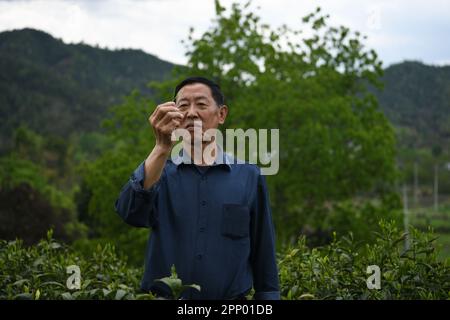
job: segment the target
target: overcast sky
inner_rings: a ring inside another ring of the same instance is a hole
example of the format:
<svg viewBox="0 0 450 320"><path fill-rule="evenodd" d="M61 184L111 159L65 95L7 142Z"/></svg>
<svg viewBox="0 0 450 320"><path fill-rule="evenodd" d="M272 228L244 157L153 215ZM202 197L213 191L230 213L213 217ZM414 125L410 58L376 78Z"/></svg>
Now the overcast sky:
<svg viewBox="0 0 450 320"><path fill-rule="evenodd" d="M71 43L83 42L109 48L136 48L155 55L162 59L181 64L185 64L184 47L180 41L187 38L190 26L195 28L197 36L208 29L214 16L214 0L21 0L0 0L0 31L29 27L42 30ZM252 5L265 22L274 27L284 24L294 27L300 26L300 19L319 5L323 11L330 14L332 24L345 25L368 36L366 45L376 50L386 66L406 59L417 60L430 64L450 65L450 0L373 0L369 1L345 0L316 1L312 0L253 0ZM221 0L227 8L232 1Z"/></svg>

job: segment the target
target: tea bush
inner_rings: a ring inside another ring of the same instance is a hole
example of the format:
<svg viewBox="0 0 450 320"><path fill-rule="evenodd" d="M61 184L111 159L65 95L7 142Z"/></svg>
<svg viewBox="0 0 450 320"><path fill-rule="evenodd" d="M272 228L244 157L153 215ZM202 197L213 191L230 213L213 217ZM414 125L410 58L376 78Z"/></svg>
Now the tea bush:
<svg viewBox="0 0 450 320"><path fill-rule="evenodd" d="M393 222L380 221L380 232L376 233L376 240L371 243L358 241L351 235L339 239L335 238L330 245L311 249L307 247L305 237L300 238L297 244L279 255L280 286L282 299L450 299L450 269L447 262L439 261L434 245L434 239L430 232L425 233L414 229L408 235L398 230ZM139 292L139 283L142 273L141 269L131 267L118 257L112 245L98 246L90 255L81 255L65 245L53 240L50 231L47 238L35 246L24 247L20 240L10 241L0 240L0 299L156 299L154 295ZM77 290L69 290L66 285L69 275L66 268L71 265L78 265L81 271L81 288ZM159 280L170 286L176 299L182 290L193 285L186 286L178 278L173 267L171 275ZM370 265L378 265L381 272L381 289L368 289L366 282L371 273L365 273ZM408 236L409 248L405 250L403 245Z"/></svg>
<svg viewBox="0 0 450 320"><path fill-rule="evenodd" d="M20 240L10 241L0 240L0 299L153 299L152 295L138 293L139 279L142 274L141 270L128 267L125 262L118 258L113 247L109 245L103 247L99 246L89 257L79 256L68 247L53 240L50 231L47 240L40 241L37 245L25 248ZM81 290L69 290L66 284L67 280L71 275L67 273L67 267L72 265L79 265L81 276Z"/></svg>
<svg viewBox="0 0 450 320"><path fill-rule="evenodd" d="M300 238L296 246L290 248L286 253L281 256L279 264L280 271L281 293L283 299L450 299L450 269L447 262L439 261L434 245L434 239L431 232L425 233L412 229L408 235L398 230L393 222L380 221L379 225L382 232L375 232L377 238L373 243L361 242L356 241L351 234L338 240L336 237L330 245L319 248L309 249L304 237ZM374 272L367 273L367 267L376 264L380 269L381 289L368 289L366 281ZM409 242L409 248L405 250L404 245L406 237Z"/></svg>

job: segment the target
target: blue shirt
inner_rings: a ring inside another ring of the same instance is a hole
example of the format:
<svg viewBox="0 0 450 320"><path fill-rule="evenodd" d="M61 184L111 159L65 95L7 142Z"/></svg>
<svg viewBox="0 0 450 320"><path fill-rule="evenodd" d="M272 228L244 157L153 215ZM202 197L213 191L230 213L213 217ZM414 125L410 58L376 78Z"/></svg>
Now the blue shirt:
<svg viewBox="0 0 450 320"><path fill-rule="evenodd" d="M158 182L147 190L143 189L144 173L144 163L140 164L122 190L115 206L118 213L126 223L138 227L150 227L152 231L149 238L145 261L145 270L141 285L142 290L155 292L161 295L169 295L169 288L164 284L153 280L169 276L171 267L175 265L178 276L185 284L198 284L201 288L200 293L194 289L187 289L181 297L185 299L232 299L248 293L253 286L255 290L254 299L280 299L278 273L275 254L275 237L266 182L256 165L238 162L231 156L220 151L216 160L207 170L199 170L196 165L186 163L186 159L180 156L173 161L168 159Z"/></svg>

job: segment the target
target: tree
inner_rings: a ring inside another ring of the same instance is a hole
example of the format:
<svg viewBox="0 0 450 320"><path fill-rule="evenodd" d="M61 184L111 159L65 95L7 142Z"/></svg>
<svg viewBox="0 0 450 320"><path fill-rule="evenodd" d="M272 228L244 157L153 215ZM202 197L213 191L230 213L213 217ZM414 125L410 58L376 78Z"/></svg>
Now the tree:
<svg viewBox="0 0 450 320"><path fill-rule="evenodd" d="M114 205L122 187L135 169L149 154L154 143L152 132L147 120L152 110L157 105L146 97L135 91L120 104L112 107L110 111L111 116L102 123L107 132L106 145L113 146L94 161L83 163L81 171L82 180L80 191L76 196L79 218L90 227L90 236L100 242L111 242L116 245L119 253L127 256L134 265L142 265L144 250L148 235L148 230L134 228L126 225L115 212ZM90 250L90 245L95 245L95 241L75 245Z"/></svg>
<svg viewBox="0 0 450 320"><path fill-rule="evenodd" d="M28 244L36 243L50 228L54 229L56 238L68 241L84 236L85 227L76 220L73 203L71 197L50 183L44 173L45 169L38 165L15 154L0 158L0 239L13 240L17 237L23 239Z"/></svg>
<svg viewBox="0 0 450 320"><path fill-rule="evenodd" d="M303 19L305 30L309 26L312 36L302 36L301 31L292 30L284 26L275 30L261 23L258 16L249 11L250 5L233 4L228 14L216 1L216 18L211 28L197 40L190 34L187 46L188 66L176 68L171 80L152 84L156 101L171 101L175 84L188 75L203 75L216 80L224 91L231 112L225 128L280 128L280 167L279 174L267 177L278 238L282 240L297 236L303 226L309 223L314 229L332 227L342 233L352 228L368 231L344 221L353 221L349 215L372 215L382 214L384 218L390 218L390 208L396 208L399 202L389 196L389 188L394 178L394 133L388 121L378 109L377 101L368 90L369 85L379 85L378 79L381 74L381 63L373 50L364 50L359 33L352 33L345 27L335 28L326 26L327 16L321 15L320 9ZM115 214L113 206L121 188L137 165L147 156L155 142L147 118L158 104L135 92L122 104L113 108L110 119L105 122L110 142L113 148L84 168L82 193L78 207L88 212L80 215L93 228L95 236L114 241L120 251L132 256L135 263L141 260L148 231L129 228ZM359 195L378 196L382 208L354 206L351 200ZM361 216L355 222L376 221L376 217L365 218Z"/></svg>
<svg viewBox="0 0 450 320"><path fill-rule="evenodd" d="M300 31L283 26L275 30L261 22L259 17L250 10L251 2L242 5L234 3L228 11L216 0L216 17L211 28L198 38L193 38L193 28L186 43L188 66L175 69L173 80L154 85L163 100L171 98L171 91L176 81L190 75L203 75L217 81L224 91L230 110L226 128L280 128L280 170L277 175L268 177L275 220L278 228L285 236L297 234L302 225L308 223L319 228L325 219L323 209L334 203L366 194L381 195L388 193L395 177L395 141L393 129L378 107L378 102L369 90L369 86L380 88L379 78L382 74L382 64L373 50L367 50L362 43L364 37L358 32L352 32L344 26L336 28L327 25L328 16L322 14L320 8L303 18Z"/></svg>

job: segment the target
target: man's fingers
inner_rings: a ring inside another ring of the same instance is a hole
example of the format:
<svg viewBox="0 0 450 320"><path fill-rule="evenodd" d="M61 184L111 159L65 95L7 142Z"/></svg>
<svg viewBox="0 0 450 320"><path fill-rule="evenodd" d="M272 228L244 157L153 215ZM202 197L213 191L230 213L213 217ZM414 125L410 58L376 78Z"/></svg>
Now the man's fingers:
<svg viewBox="0 0 450 320"><path fill-rule="evenodd" d="M177 109L174 102L169 102L162 104L157 106L157 107L152 114L149 119L155 122L157 122L164 117L165 113L169 111L178 111L178 107Z"/></svg>
<svg viewBox="0 0 450 320"><path fill-rule="evenodd" d="M173 131L179 127L181 123L179 120L175 119L171 119L169 122L164 125L163 124L160 128L160 132L161 132L164 134L171 135Z"/></svg>
<svg viewBox="0 0 450 320"><path fill-rule="evenodd" d="M155 110L149 118L149 120L154 130L157 135L170 136L176 128L180 127L185 115L179 111L173 102L169 102L157 106Z"/></svg>
<svg viewBox="0 0 450 320"><path fill-rule="evenodd" d="M171 101L170 101L163 103L157 106L159 107L174 106L176 106L175 102Z"/></svg>
<svg viewBox="0 0 450 320"><path fill-rule="evenodd" d="M178 121L180 124L183 117L184 117L182 113L178 111L168 111L161 120L157 122L158 127L159 126L163 126L169 123L174 120Z"/></svg>
<svg viewBox="0 0 450 320"><path fill-rule="evenodd" d="M157 121L163 117L167 109L177 108L176 107L174 102L167 102L162 104L161 104L158 106L156 108L153 112L150 117L151 118L153 117L154 120Z"/></svg>

